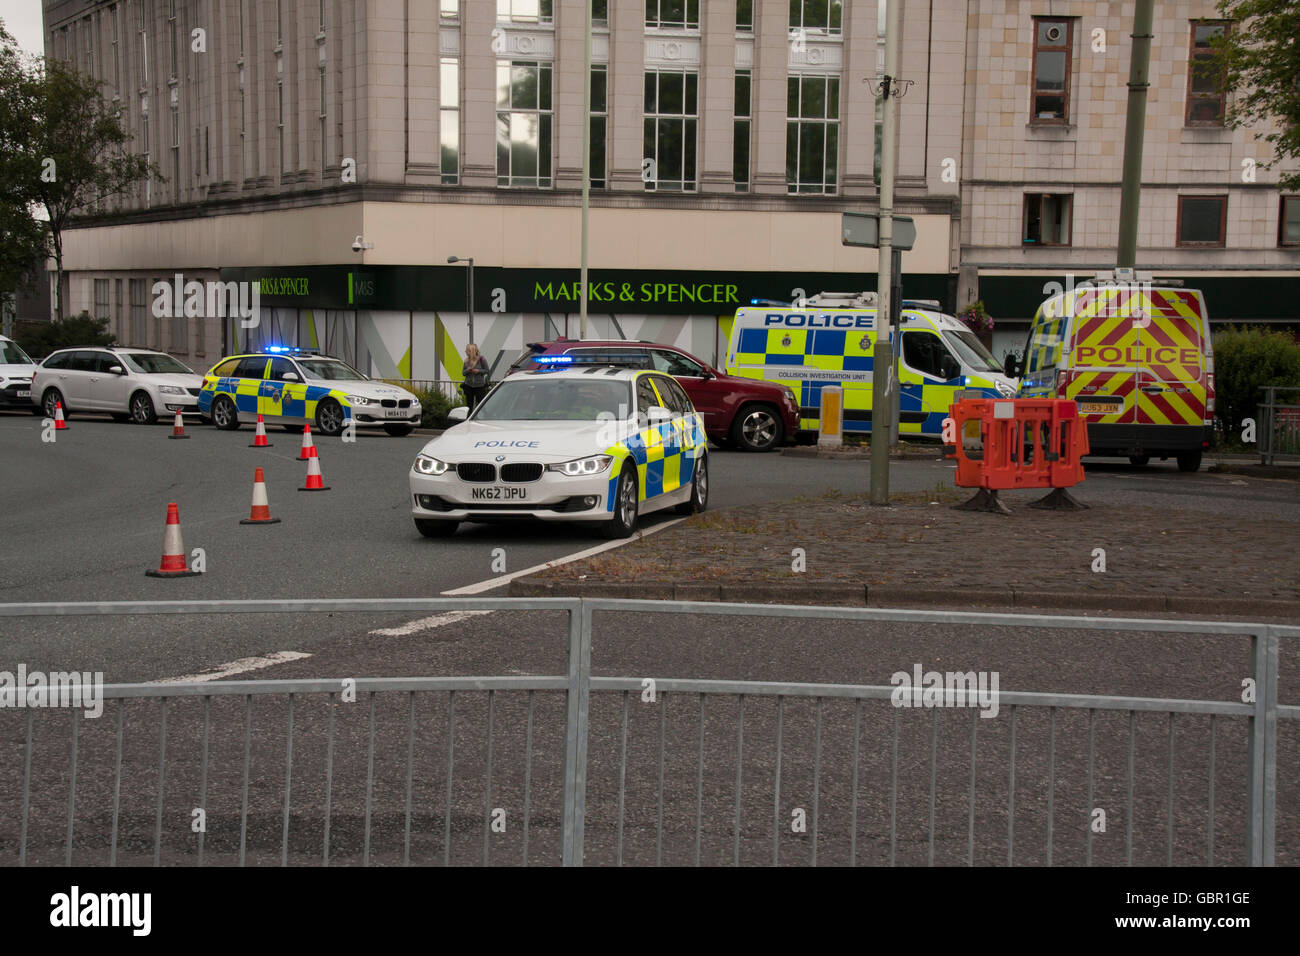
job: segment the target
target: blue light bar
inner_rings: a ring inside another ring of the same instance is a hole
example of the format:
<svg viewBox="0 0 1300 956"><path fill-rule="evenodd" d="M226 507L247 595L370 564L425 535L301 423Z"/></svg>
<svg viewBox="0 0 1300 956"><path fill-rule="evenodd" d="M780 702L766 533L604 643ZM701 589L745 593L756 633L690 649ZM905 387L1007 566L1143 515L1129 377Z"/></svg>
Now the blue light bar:
<svg viewBox="0 0 1300 956"><path fill-rule="evenodd" d="M561 355L537 356L533 360L538 364L571 364L574 360L573 355L563 354Z"/></svg>

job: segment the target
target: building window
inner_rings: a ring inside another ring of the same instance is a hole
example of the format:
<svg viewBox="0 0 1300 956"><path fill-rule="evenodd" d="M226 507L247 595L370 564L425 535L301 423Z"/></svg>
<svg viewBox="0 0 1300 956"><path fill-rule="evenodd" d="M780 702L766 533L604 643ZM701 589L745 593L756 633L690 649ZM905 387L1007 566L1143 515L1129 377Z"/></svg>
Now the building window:
<svg viewBox="0 0 1300 956"><path fill-rule="evenodd" d="M152 324L152 340L145 343L145 347L155 349L160 351L163 350L162 335L162 318L158 316L154 316L154 320ZM148 288L151 290L159 284L162 280L157 277L155 277L149 281Z"/></svg>
<svg viewBox="0 0 1300 956"><path fill-rule="evenodd" d="M458 19L458 14L459 0L440 0L440 15L442 19L449 20Z"/></svg>
<svg viewBox="0 0 1300 956"><path fill-rule="evenodd" d="M694 72L661 71L645 73L643 176L647 190L695 191L696 186L696 154L698 117L697 102L698 75Z"/></svg>
<svg viewBox="0 0 1300 956"><path fill-rule="evenodd" d="M1191 27L1191 47L1189 55L1185 123L1189 126L1223 126L1225 109L1224 76L1223 69L1216 61L1212 43L1215 38L1223 36L1228 28L1228 24L1221 22L1192 22Z"/></svg>
<svg viewBox="0 0 1300 956"><path fill-rule="evenodd" d="M553 0L497 0L498 20L535 23L553 23Z"/></svg>
<svg viewBox="0 0 1300 956"><path fill-rule="evenodd" d="M446 185L457 185L459 181L459 76L458 61L454 58L442 58L440 62L440 112L439 119L441 184Z"/></svg>
<svg viewBox="0 0 1300 956"><path fill-rule="evenodd" d="M1025 245L1071 245L1071 215L1072 197L1067 194L1026 194L1024 202L1024 219L1022 241Z"/></svg>
<svg viewBox="0 0 1300 956"><path fill-rule="evenodd" d="M110 319L109 302L110 283L108 279L95 279L93 288L94 300L94 308L93 319Z"/></svg>
<svg viewBox="0 0 1300 956"><path fill-rule="evenodd" d="M608 0L592 0L592 21L593 29L608 29L609 24L608 13Z"/></svg>
<svg viewBox="0 0 1300 956"><path fill-rule="evenodd" d="M180 168L180 118L178 106L172 106L171 111L171 118L172 134L171 143L173 199L175 203L180 203L181 199Z"/></svg>
<svg viewBox="0 0 1300 956"><path fill-rule="evenodd" d="M499 186L525 186L549 188L552 184L552 64L518 61L499 61L497 71L497 169Z"/></svg>
<svg viewBox="0 0 1300 956"><path fill-rule="evenodd" d="M1279 227L1279 246L1300 246L1300 196L1283 196L1281 200Z"/></svg>
<svg viewBox="0 0 1300 956"><path fill-rule="evenodd" d="M121 95L120 84L119 28L119 7L114 7L109 10L110 40L113 65L112 69L113 81L113 90L115 95Z"/></svg>
<svg viewBox="0 0 1300 956"><path fill-rule="evenodd" d="M842 14L842 3L837 0L790 0L790 30L795 31L813 31L833 35L841 34Z"/></svg>
<svg viewBox="0 0 1300 956"><path fill-rule="evenodd" d="M1178 201L1177 246L1221 247L1225 246L1227 196L1179 196Z"/></svg>
<svg viewBox="0 0 1300 956"><path fill-rule="evenodd" d="M790 76L788 80L787 113L787 153L786 160L788 193L835 193L837 185L839 78L823 76Z"/></svg>
<svg viewBox="0 0 1300 956"><path fill-rule="evenodd" d="M736 13L736 26L737 32L753 33L753 0L737 0Z"/></svg>
<svg viewBox="0 0 1300 956"><path fill-rule="evenodd" d="M593 65L591 74L590 123L590 184L592 188L605 188L607 184L606 156L607 152L607 67L603 65Z"/></svg>
<svg viewBox="0 0 1300 956"><path fill-rule="evenodd" d="M131 278L129 282L130 312L130 336L129 340L131 347L147 347L147 319L146 280L142 278Z"/></svg>
<svg viewBox="0 0 1300 956"><path fill-rule="evenodd" d="M117 340L119 344L124 343L126 339L125 318L123 310L123 283L120 278L114 280L114 320Z"/></svg>
<svg viewBox="0 0 1300 956"><path fill-rule="evenodd" d="M733 181L737 192L749 191L750 177L751 96L751 71L745 70L736 72L734 84L733 159Z"/></svg>
<svg viewBox="0 0 1300 956"><path fill-rule="evenodd" d="M283 80L277 80L277 123L279 166L279 170L282 175L285 171L286 156L285 143L285 126L284 119L285 115L284 90Z"/></svg>
<svg viewBox="0 0 1300 956"><path fill-rule="evenodd" d="M176 16L175 0L169 0L168 20L170 37L170 76L174 78L178 76L179 48L180 41L179 34L179 22Z"/></svg>
<svg viewBox="0 0 1300 956"><path fill-rule="evenodd" d="M1031 111L1031 123L1067 123L1069 115L1069 88L1073 29L1073 21L1068 19L1035 17L1033 21L1035 33Z"/></svg>
<svg viewBox="0 0 1300 956"><path fill-rule="evenodd" d="M646 0L645 27L650 28L670 28L699 30L699 0Z"/></svg>

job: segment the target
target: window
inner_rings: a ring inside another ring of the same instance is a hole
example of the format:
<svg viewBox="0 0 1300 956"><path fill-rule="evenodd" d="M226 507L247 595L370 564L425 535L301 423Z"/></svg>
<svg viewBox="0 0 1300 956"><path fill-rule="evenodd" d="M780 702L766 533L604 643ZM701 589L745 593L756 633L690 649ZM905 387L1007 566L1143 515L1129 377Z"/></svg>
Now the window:
<svg viewBox="0 0 1300 956"><path fill-rule="evenodd" d="M241 360L234 371L230 373L230 377L254 379L263 379L267 361L265 357L249 357Z"/></svg>
<svg viewBox="0 0 1300 956"><path fill-rule="evenodd" d="M110 318L109 305L109 295L110 283L108 279L94 279L94 308L93 319L105 319Z"/></svg>
<svg viewBox="0 0 1300 956"><path fill-rule="evenodd" d="M129 282L130 312L130 335L129 342L134 347L143 347L147 346L146 280L141 278L131 278Z"/></svg>
<svg viewBox="0 0 1300 956"><path fill-rule="evenodd" d="M1279 221L1279 246L1300 246L1300 196L1283 196L1281 200L1281 207Z"/></svg>
<svg viewBox="0 0 1300 956"><path fill-rule="evenodd" d="M663 406L678 416L689 413L692 409L680 387L671 379L660 375L652 376Z"/></svg>
<svg viewBox="0 0 1300 956"><path fill-rule="evenodd" d="M514 61L499 61L497 71L497 169L499 186L525 186L548 188L552 185L552 67L550 63Z"/></svg>
<svg viewBox="0 0 1300 956"><path fill-rule="evenodd" d="M697 97L698 75L693 72L658 71L645 73L643 176L647 190L695 191L696 185Z"/></svg>
<svg viewBox="0 0 1300 956"><path fill-rule="evenodd" d="M787 188L790 193L835 193L837 179L839 78L823 76L790 76L788 80L787 113Z"/></svg>
<svg viewBox="0 0 1300 956"><path fill-rule="evenodd" d="M543 23L553 23L553 5L552 0L497 0L498 20L506 20L520 22Z"/></svg>
<svg viewBox="0 0 1300 956"><path fill-rule="evenodd" d="M703 375L703 369L698 363L677 352L660 349L656 349L651 352L654 368L658 371L674 376L699 377Z"/></svg>
<svg viewBox="0 0 1300 956"><path fill-rule="evenodd" d="M650 28L671 28L699 30L699 0L646 0L645 27Z"/></svg>
<svg viewBox="0 0 1300 956"><path fill-rule="evenodd" d="M440 15L442 19L458 19L458 8L459 4L458 0L440 0Z"/></svg>
<svg viewBox="0 0 1300 956"><path fill-rule="evenodd" d="M233 377L234 372L242 360L236 359L229 359L221 363L212 369L211 374L217 377Z"/></svg>
<svg viewBox="0 0 1300 956"><path fill-rule="evenodd" d="M737 32L745 32L752 33L753 29L753 0L737 0L736 9L736 28Z"/></svg>
<svg viewBox="0 0 1300 956"><path fill-rule="evenodd" d="M120 67L119 44L119 7L112 7L109 12L111 54L113 62L112 73L113 90L115 95L120 95Z"/></svg>
<svg viewBox="0 0 1300 956"><path fill-rule="evenodd" d="M593 29L608 29L609 22L608 15L608 0L592 0L592 21Z"/></svg>
<svg viewBox="0 0 1300 956"><path fill-rule="evenodd" d="M650 376L644 375L637 378L636 382L638 409L642 413L646 412L649 408L659 406L659 398L652 386Z"/></svg>
<svg viewBox="0 0 1300 956"><path fill-rule="evenodd" d="M1227 196L1180 196L1178 200L1177 246L1189 246L1221 247L1225 246Z"/></svg>
<svg viewBox="0 0 1300 956"><path fill-rule="evenodd" d="M458 185L459 178L459 71L457 58L442 58L440 66L440 113L439 118L441 183L445 185Z"/></svg>
<svg viewBox="0 0 1300 956"><path fill-rule="evenodd" d="M285 153L285 126L284 122L285 112L285 106L284 85L283 80L277 80L277 128L278 138L279 170L282 175L285 171L286 151Z"/></svg>
<svg viewBox="0 0 1300 956"><path fill-rule="evenodd" d="M172 170L173 202L177 203L181 201L180 188L180 158L179 154L180 142L180 121L179 110L178 106L172 106L171 112L172 140L171 138Z"/></svg>
<svg viewBox="0 0 1300 956"><path fill-rule="evenodd" d="M607 148L607 67L603 65L593 65L591 74L590 123L590 183L592 188L605 188L607 184L607 166L606 162Z"/></svg>
<svg viewBox="0 0 1300 956"><path fill-rule="evenodd" d="M1026 194L1024 202L1024 217L1022 242L1027 245L1071 245L1071 209L1072 197L1068 195L1042 194Z"/></svg>
<svg viewBox="0 0 1300 956"><path fill-rule="evenodd" d="M285 381L284 377L286 373L292 373L301 381L301 376L296 367L289 359L276 357L271 359L270 373L268 379L276 381Z"/></svg>
<svg viewBox="0 0 1300 956"><path fill-rule="evenodd" d="M905 332L903 339L903 360L912 370L947 381L948 377L945 373L945 364L957 364L938 336L928 331Z"/></svg>
<svg viewBox="0 0 1300 956"><path fill-rule="evenodd" d="M842 11L842 3L837 0L790 0L790 30L795 31L815 31L835 35L841 33Z"/></svg>
<svg viewBox="0 0 1300 956"><path fill-rule="evenodd" d="M1222 22L1195 22L1191 23L1191 46L1189 58L1185 122L1187 126L1223 126L1225 101L1223 69L1216 61L1212 41L1224 35L1229 25Z"/></svg>
<svg viewBox="0 0 1300 956"><path fill-rule="evenodd" d="M748 192L750 181L751 95L751 72L746 70L736 72L734 85L733 158L733 181L737 192Z"/></svg>
<svg viewBox="0 0 1300 956"><path fill-rule="evenodd" d="M155 315L152 325L151 341L144 343L146 347L162 350L162 317ZM149 281L149 289L152 290L163 281L157 277L155 277Z"/></svg>
<svg viewBox="0 0 1300 956"><path fill-rule="evenodd" d="M125 316L123 310L123 283L121 278L114 280L114 316L117 342L121 343L126 341Z"/></svg>
<svg viewBox="0 0 1300 956"><path fill-rule="evenodd" d="M41 367L47 369L61 369L68 368L73 352L61 352L52 355L41 363Z"/></svg>
<svg viewBox="0 0 1300 956"><path fill-rule="evenodd" d="M175 0L169 0L169 6L168 19L170 39L170 76L174 78L178 76L179 48L180 43L179 32L179 22L176 16Z"/></svg>
<svg viewBox="0 0 1300 956"><path fill-rule="evenodd" d="M1063 124L1068 122L1070 65L1072 49L1073 21L1068 19L1034 18L1035 40L1033 71L1033 87L1031 91L1031 123L1052 123Z"/></svg>

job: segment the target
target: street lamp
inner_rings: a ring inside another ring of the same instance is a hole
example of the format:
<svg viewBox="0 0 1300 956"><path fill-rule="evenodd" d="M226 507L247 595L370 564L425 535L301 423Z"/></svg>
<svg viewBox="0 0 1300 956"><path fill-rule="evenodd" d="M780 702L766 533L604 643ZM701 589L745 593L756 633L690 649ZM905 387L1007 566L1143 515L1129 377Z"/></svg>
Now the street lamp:
<svg viewBox="0 0 1300 956"><path fill-rule="evenodd" d="M468 274L467 278L468 288L468 342L472 344L475 340L474 333L474 294L473 279L474 257L458 257L453 255L447 258L447 263L452 264L460 262L466 262L468 266Z"/></svg>

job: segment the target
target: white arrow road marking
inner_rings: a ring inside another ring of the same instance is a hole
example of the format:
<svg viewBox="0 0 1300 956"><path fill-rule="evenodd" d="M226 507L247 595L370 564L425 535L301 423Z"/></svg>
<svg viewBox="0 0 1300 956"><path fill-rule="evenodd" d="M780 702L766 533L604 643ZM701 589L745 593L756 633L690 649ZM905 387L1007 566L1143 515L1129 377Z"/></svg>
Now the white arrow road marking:
<svg viewBox="0 0 1300 956"><path fill-rule="evenodd" d="M422 631L455 623L468 618L494 613L492 610L470 610L445 612L414 620L404 625L391 628L383 628L370 631L369 635L380 636L406 636Z"/></svg>
<svg viewBox="0 0 1300 956"><path fill-rule="evenodd" d="M187 675L145 682L151 684L164 684L202 682L217 680L248 671L260 669L291 661L309 658L312 654L293 651L281 651L258 657L243 658L197 674Z"/></svg>

